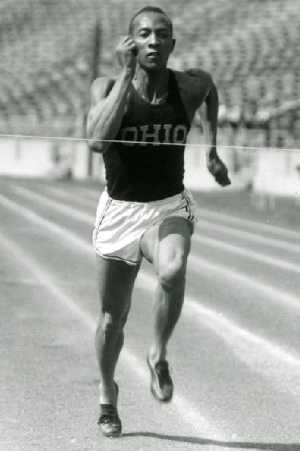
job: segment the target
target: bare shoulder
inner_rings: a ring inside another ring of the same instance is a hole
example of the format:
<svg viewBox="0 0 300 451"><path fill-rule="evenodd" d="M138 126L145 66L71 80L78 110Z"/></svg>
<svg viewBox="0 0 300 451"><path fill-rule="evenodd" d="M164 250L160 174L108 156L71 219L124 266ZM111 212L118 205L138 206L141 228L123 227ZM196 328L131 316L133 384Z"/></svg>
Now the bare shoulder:
<svg viewBox="0 0 300 451"><path fill-rule="evenodd" d="M178 84L179 89L188 102L190 101L194 103L195 102L200 105L203 101L208 93L213 84L212 76L207 72L201 69L196 68L192 68L184 71L174 71L175 76Z"/></svg>
<svg viewBox="0 0 300 451"><path fill-rule="evenodd" d="M106 97L109 93L113 86L115 82L115 79L111 77L98 77L98 78L94 80L92 84L90 89L92 102L96 102Z"/></svg>

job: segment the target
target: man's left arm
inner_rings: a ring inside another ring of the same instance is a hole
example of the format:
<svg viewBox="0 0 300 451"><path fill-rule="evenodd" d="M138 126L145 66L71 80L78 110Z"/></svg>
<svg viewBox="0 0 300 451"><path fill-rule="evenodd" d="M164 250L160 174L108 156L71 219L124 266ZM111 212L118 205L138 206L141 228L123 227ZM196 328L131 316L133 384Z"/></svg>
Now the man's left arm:
<svg viewBox="0 0 300 451"><path fill-rule="evenodd" d="M228 176L228 169L218 155L217 150L217 137L218 115L218 111L219 105L217 89L210 76L208 92L202 106L198 111L201 121L205 138L205 142L208 146L206 153L207 168L214 178L215 178L216 182L222 186L228 186L231 182Z"/></svg>

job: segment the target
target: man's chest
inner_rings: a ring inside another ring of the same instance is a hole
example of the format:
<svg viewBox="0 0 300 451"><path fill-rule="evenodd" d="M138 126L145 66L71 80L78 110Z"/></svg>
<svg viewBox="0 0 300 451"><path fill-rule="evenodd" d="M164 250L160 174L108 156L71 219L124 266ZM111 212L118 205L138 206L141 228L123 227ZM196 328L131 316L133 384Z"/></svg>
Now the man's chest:
<svg viewBox="0 0 300 451"><path fill-rule="evenodd" d="M133 98L129 104L122 121L118 136L122 141L132 141L162 143L185 143L188 132L190 128L190 121L184 106L181 101L179 102L171 98L162 105L152 105L140 99Z"/></svg>

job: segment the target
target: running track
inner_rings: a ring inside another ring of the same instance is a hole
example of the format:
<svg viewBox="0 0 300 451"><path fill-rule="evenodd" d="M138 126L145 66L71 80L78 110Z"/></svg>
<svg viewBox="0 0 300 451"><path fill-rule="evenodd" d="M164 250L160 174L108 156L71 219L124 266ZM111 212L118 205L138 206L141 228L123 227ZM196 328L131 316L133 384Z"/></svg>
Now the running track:
<svg viewBox="0 0 300 451"><path fill-rule="evenodd" d="M97 399L98 376L93 341L97 310L94 255L91 245L91 234L98 194L95 185L70 183L0 179L0 306L1 322L0 451L147 450L300 450L300 232L293 230L224 213L210 208L201 210L201 218L193 238L193 247L188 268L187 294L183 313L169 348L169 355L176 391L173 403L159 406L151 397L145 357L151 336L152 295L155 283L153 269L145 262L136 284L131 313L126 329L126 345L122 353L116 377L120 387L120 413L123 423L124 436L118 440L103 439L96 426L98 412Z"/></svg>

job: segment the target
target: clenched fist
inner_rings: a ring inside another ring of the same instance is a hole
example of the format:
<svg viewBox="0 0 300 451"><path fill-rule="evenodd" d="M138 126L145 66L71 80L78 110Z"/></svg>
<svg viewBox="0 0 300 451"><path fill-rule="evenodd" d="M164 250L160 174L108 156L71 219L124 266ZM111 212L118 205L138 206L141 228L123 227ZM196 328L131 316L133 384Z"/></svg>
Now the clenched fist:
<svg viewBox="0 0 300 451"><path fill-rule="evenodd" d="M215 152L213 155L209 155L207 161L207 167L209 171L213 176L215 178L216 182L222 186L227 186L231 184L231 181L228 176L228 170L224 163L223 162L218 156Z"/></svg>
<svg viewBox="0 0 300 451"><path fill-rule="evenodd" d="M129 36L124 36L126 37L122 38L118 45L116 49L116 54L118 61L122 68L129 69L133 71L135 70L136 64L137 51L137 47L133 39Z"/></svg>

